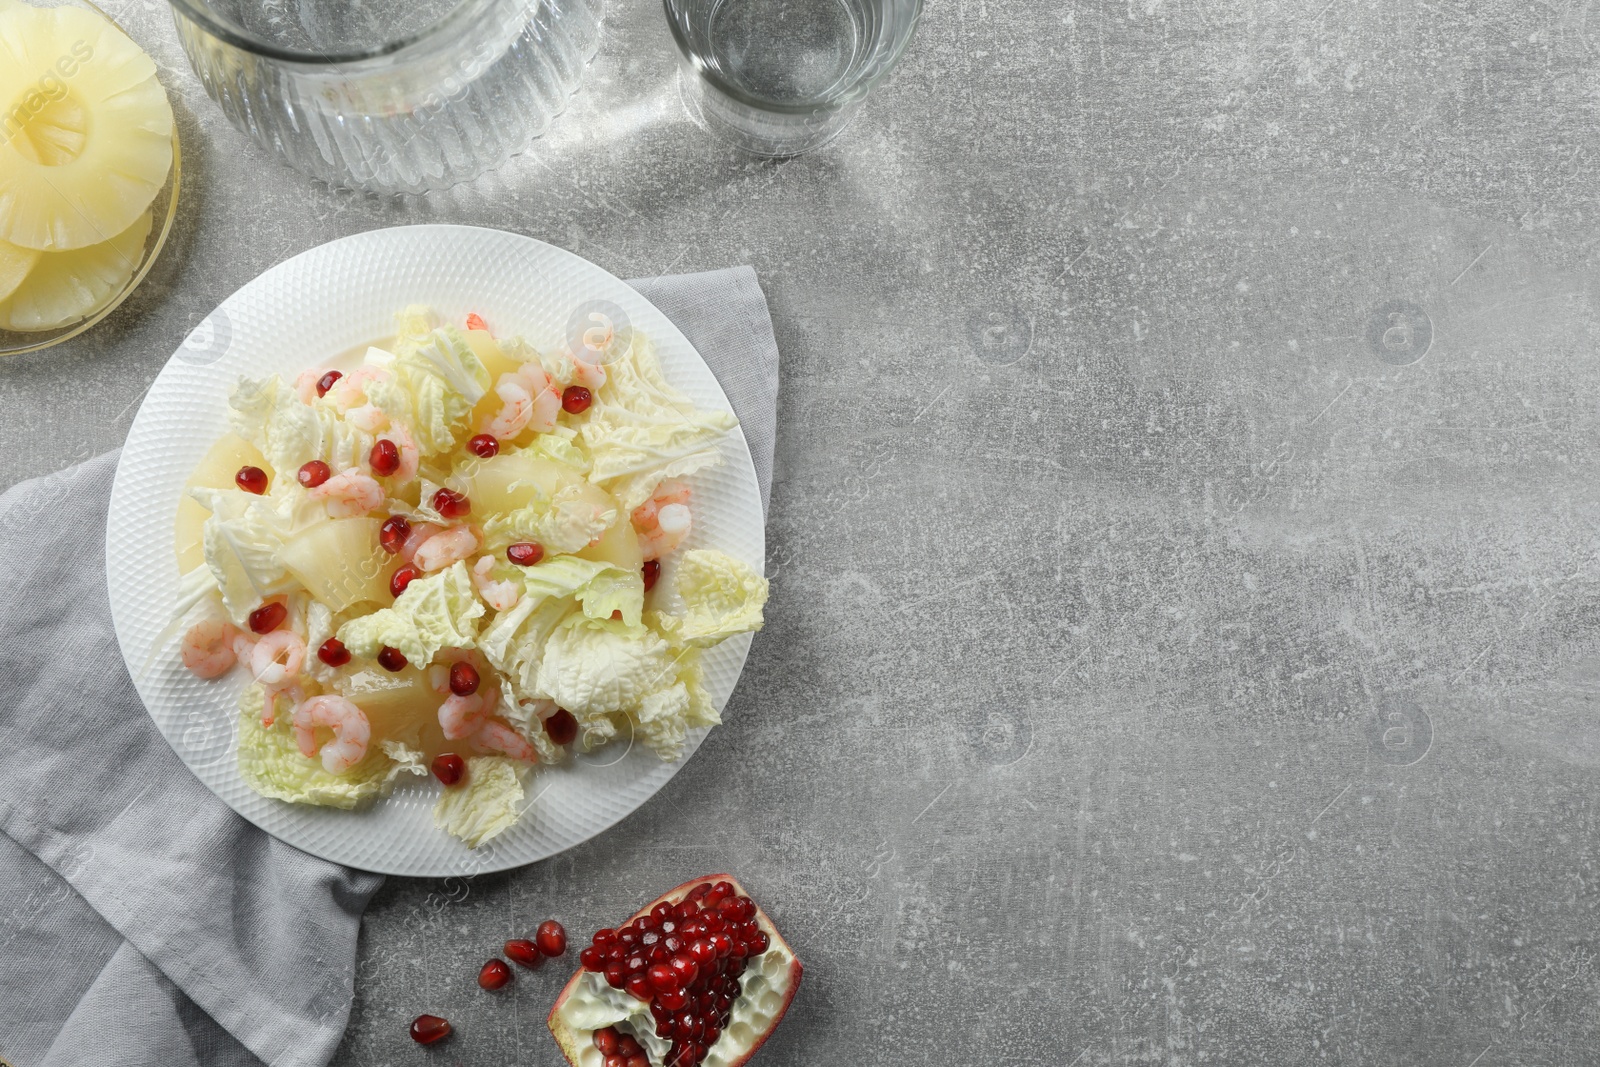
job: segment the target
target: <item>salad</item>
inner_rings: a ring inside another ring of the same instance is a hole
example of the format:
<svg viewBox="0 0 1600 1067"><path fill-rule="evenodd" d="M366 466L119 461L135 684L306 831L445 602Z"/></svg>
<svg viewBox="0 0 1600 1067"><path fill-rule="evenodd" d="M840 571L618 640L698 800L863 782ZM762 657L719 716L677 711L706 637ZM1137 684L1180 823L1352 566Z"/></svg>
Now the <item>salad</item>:
<svg viewBox="0 0 1600 1067"><path fill-rule="evenodd" d="M729 413L699 411L664 380L648 337L627 329L577 353L541 353L521 339L496 339L475 314L460 329L417 306L400 314L394 341L369 349L355 368L312 367L295 379L241 379L230 400L232 432L214 446L191 478L177 517L183 665L202 679L248 672L240 713L237 757L241 777L260 794L288 802L351 808L388 793L403 776L433 774L443 786L434 821L475 848L520 818L527 776L537 768L614 742L641 745L668 762L680 758L688 731L720 722L701 678L701 650L761 626L768 583L752 566L722 553L684 545L694 526L693 474L722 462L721 439L738 424Z"/></svg>

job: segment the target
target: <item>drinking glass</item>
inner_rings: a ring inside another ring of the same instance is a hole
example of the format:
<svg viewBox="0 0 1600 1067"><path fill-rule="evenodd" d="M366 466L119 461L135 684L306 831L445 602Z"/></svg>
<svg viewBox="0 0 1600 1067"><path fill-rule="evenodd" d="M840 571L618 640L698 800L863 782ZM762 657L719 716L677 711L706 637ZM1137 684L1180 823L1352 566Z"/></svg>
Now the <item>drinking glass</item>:
<svg viewBox="0 0 1600 1067"><path fill-rule="evenodd" d="M602 0L171 0L180 40L201 82L235 127L297 169L329 183L383 193L419 193L471 179L522 150L565 108L598 44Z"/></svg>
<svg viewBox="0 0 1600 1067"><path fill-rule="evenodd" d="M768 157L792 156L810 151L838 135L874 87L891 71L910 41L921 12L921 0L664 0L668 23L680 52L680 83L685 104L700 123L749 152Z"/></svg>

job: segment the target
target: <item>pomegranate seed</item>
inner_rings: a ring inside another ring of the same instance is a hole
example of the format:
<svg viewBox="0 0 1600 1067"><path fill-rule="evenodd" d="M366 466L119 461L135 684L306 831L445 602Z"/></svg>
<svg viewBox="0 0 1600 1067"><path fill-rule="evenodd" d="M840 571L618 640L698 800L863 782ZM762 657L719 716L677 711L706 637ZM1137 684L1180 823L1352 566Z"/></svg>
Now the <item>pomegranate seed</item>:
<svg viewBox="0 0 1600 1067"><path fill-rule="evenodd" d="M733 885L729 882L724 880L715 883L712 887L710 895L718 901L725 898L733 896L735 892Z"/></svg>
<svg viewBox="0 0 1600 1067"><path fill-rule="evenodd" d="M577 737L578 725L574 716L565 709L559 709L544 721L544 729L551 741L559 745L565 745L570 743Z"/></svg>
<svg viewBox="0 0 1600 1067"><path fill-rule="evenodd" d="M721 1032L721 1026L714 1020L709 1020L704 1024L703 1038L708 1048L714 1045Z"/></svg>
<svg viewBox="0 0 1600 1067"><path fill-rule="evenodd" d="M754 956L760 955L765 952L770 946L770 939L765 932L758 931L751 942L749 955Z"/></svg>
<svg viewBox="0 0 1600 1067"><path fill-rule="evenodd" d="M382 548L391 554L399 553L411 532L411 525L408 519L403 516L392 516L383 523L379 531L379 541Z"/></svg>
<svg viewBox="0 0 1600 1067"><path fill-rule="evenodd" d="M689 947L689 952L694 961L702 965L713 962L717 957L716 949L710 940L702 938L694 941Z"/></svg>
<svg viewBox="0 0 1600 1067"><path fill-rule="evenodd" d="M319 659L328 666L337 668L348 664L352 658L347 648L336 638L330 638L319 647L317 654Z"/></svg>
<svg viewBox="0 0 1600 1067"><path fill-rule="evenodd" d="M374 473L384 477L394 474L399 468L401 459L398 447L394 442L386 439L380 439L374 443L369 452L369 463Z"/></svg>
<svg viewBox="0 0 1600 1067"><path fill-rule="evenodd" d="M565 411L572 414L578 414L588 409L592 401L592 395L589 389L574 385L566 388L562 395L562 406Z"/></svg>
<svg viewBox="0 0 1600 1067"><path fill-rule="evenodd" d="M316 391L319 398L324 397L333 386L345 376L342 372L335 370L330 370L319 379L316 386Z"/></svg>
<svg viewBox="0 0 1600 1067"><path fill-rule="evenodd" d="M679 902L674 908L674 914L681 919L690 917L696 914L699 910L697 902L689 899L686 899Z"/></svg>
<svg viewBox="0 0 1600 1067"><path fill-rule="evenodd" d="M484 990L498 990L507 985L512 979L512 973L508 964L497 958L493 958L485 963L481 969L478 978L478 983Z"/></svg>
<svg viewBox="0 0 1600 1067"><path fill-rule="evenodd" d="M648 1001L653 997L655 992L646 975L637 973L628 976L625 982L625 987L628 993L641 1000Z"/></svg>
<svg viewBox="0 0 1600 1067"><path fill-rule="evenodd" d="M332 472L328 464L320 460L312 460L302 465L297 474L297 481L305 488L310 489L322 485L331 477Z"/></svg>
<svg viewBox="0 0 1600 1067"><path fill-rule="evenodd" d="M481 683L480 673L472 664L465 662L459 662L452 665L449 672L449 687L452 693L458 696L470 696L477 692Z"/></svg>
<svg viewBox="0 0 1600 1067"><path fill-rule="evenodd" d="M593 935L592 942L597 946L604 946L618 940L617 931L609 928L602 928Z"/></svg>
<svg viewBox="0 0 1600 1067"><path fill-rule="evenodd" d="M682 985L682 980L672 968L664 964L657 963L648 968L648 977L651 984L658 990L665 992L680 990Z"/></svg>
<svg viewBox="0 0 1600 1067"><path fill-rule="evenodd" d="M487 332L488 328L484 319L476 313L470 313L466 316L465 323L467 330L475 330Z"/></svg>
<svg viewBox="0 0 1600 1067"><path fill-rule="evenodd" d="M680 990L663 990L657 994L655 1003L670 1011L678 1011L687 1003L687 996Z"/></svg>
<svg viewBox="0 0 1600 1067"><path fill-rule="evenodd" d="M673 906L664 901L655 905L651 910L650 915L656 920L658 924L664 922L672 917L672 910Z"/></svg>
<svg viewBox="0 0 1600 1067"><path fill-rule="evenodd" d="M668 965L678 977L683 987L692 986L699 974L698 964L690 956L680 954L671 958Z"/></svg>
<svg viewBox="0 0 1600 1067"><path fill-rule="evenodd" d="M584 970L591 971L598 971L602 969L603 965L601 954L597 949L592 946L582 950L579 955L581 965Z"/></svg>
<svg viewBox="0 0 1600 1067"><path fill-rule="evenodd" d="M266 634L277 629L287 619L287 607L279 602L270 602L259 607L251 612L248 617L248 625L251 631L257 634Z"/></svg>
<svg viewBox="0 0 1600 1067"><path fill-rule="evenodd" d="M417 1043L426 1045L434 1043L452 1034L452 1027L448 1020L435 1015L423 1014L414 1019L410 1027L410 1036Z"/></svg>
<svg viewBox="0 0 1600 1067"><path fill-rule="evenodd" d="M520 542L510 545L506 550L506 556L511 563L521 566L532 566L541 561L544 555L544 550L541 545L531 542Z"/></svg>
<svg viewBox="0 0 1600 1067"><path fill-rule="evenodd" d="M500 445L498 440L490 434L478 434L468 440L467 449L472 453L480 458L487 459L496 456L500 450Z"/></svg>
<svg viewBox="0 0 1600 1067"><path fill-rule="evenodd" d="M563 955L567 947L567 936L564 927L558 922L554 920L546 920L537 927L535 939L540 950L545 954L552 957Z"/></svg>
<svg viewBox="0 0 1600 1067"><path fill-rule="evenodd" d="M377 655L377 662L383 667L391 672L398 673L407 666L408 660L399 650L390 646L384 646Z"/></svg>
<svg viewBox="0 0 1600 1067"><path fill-rule="evenodd" d="M635 954L629 957L624 961L623 965L626 971L632 973L640 973L644 972L648 965L648 961L644 956Z"/></svg>
<svg viewBox="0 0 1600 1067"><path fill-rule="evenodd" d="M623 964L613 962L606 965L603 972L608 983L615 988L621 988L626 980L627 974Z"/></svg>
<svg viewBox="0 0 1600 1067"><path fill-rule="evenodd" d="M625 1067L651 1067L649 1059L645 1053L641 1052L628 1057L625 1062Z"/></svg>
<svg viewBox="0 0 1600 1067"><path fill-rule="evenodd" d="M264 495L268 488L268 477L262 469L252 466L242 466L235 475L235 482L242 490L257 495Z"/></svg>
<svg viewBox="0 0 1600 1067"><path fill-rule="evenodd" d="M631 1057L640 1053L643 1049L638 1042L631 1034L621 1034L618 1040L616 1053L624 1057Z"/></svg>
<svg viewBox="0 0 1600 1067"><path fill-rule="evenodd" d="M412 564L404 564L392 574L389 585L392 597L398 598L403 594L413 580L421 576L421 570Z"/></svg>
<svg viewBox="0 0 1600 1067"><path fill-rule="evenodd" d="M464 760L458 754L450 753L442 753L433 760L431 766L433 774L446 787L453 787L462 780L466 769Z"/></svg>
<svg viewBox="0 0 1600 1067"><path fill-rule="evenodd" d="M545 958L533 941L525 939L507 940L503 946L505 955L513 961L529 969L535 969L541 966Z"/></svg>
<svg viewBox="0 0 1600 1067"><path fill-rule="evenodd" d="M471 505L468 497L454 490L447 488L441 488L434 495L432 499L433 507L444 517L454 519L465 517L471 511Z"/></svg>
<svg viewBox="0 0 1600 1067"><path fill-rule="evenodd" d="M734 947L731 939L725 933L717 932L709 936L719 958L727 958L732 952Z"/></svg>
<svg viewBox="0 0 1600 1067"><path fill-rule="evenodd" d="M622 1056L613 1054L604 1058L602 1062L602 1067L626 1067L626 1059Z"/></svg>
<svg viewBox="0 0 1600 1067"><path fill-rule="evenodd" d="M602 1054L607 1056L615 1054L618 1050L620 1033L613 1027L605 1027L594 1032L593 1041L595 1046Z"/></svg>

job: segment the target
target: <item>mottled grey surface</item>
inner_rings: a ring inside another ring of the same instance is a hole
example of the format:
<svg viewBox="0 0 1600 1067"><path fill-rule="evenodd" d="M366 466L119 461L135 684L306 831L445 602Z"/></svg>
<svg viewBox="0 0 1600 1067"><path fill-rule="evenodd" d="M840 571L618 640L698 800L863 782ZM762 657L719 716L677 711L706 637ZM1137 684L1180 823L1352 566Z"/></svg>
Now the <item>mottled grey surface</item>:
<svg viewBox="0 0 1600 1067"><path fill-rule="evenodd" d="M146 289L89 339L0 365L0 486L117 445L161 361L220 299L271 264L327 238L393 223L438 219L504 226L565 246L624 277L751 262L767 287L784 359L767 622L723 726L655 801L591 844L530 869L463 882L391 881L368 914L354 1021L341 1064L557 1064L542 1021L560 976L542 971L496 997L476 990L475 968L502 940L553 914L583 935L686 876L724 867L746 878L808 963L801 997L760 1061L769 1064L1424 1064L1442 1067L1593 1063L1600 1053L1598 496L1600 36L1587 0L1301 0L934 2L901 71L838 142L814 156L776 165L733 156L682 117L662 16L648 0L615 10L587 89L550 139L496 176L424 203L388 204L325 191L271 164L225 126L184 69L161 4L112 0L168 66L190 152L182 225ZM404 1026L424 1009L452 1017L458 1036L431 1052L411 1045Z"/></svg>

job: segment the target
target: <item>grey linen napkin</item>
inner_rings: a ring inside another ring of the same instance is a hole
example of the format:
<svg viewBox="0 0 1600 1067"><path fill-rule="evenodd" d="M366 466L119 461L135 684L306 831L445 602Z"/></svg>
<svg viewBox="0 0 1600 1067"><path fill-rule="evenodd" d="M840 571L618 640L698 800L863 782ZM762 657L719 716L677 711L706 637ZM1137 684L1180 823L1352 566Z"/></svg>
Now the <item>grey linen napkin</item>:
<svg viewBox="0 0 1600 1067"><path fill-rule="evenodd" d="M104 529L114 452L0 494L0 554L12 569L10 588L0 602L0 868L0 1057L16 1067L238 1067L322 1065L331 1057L349 1019L359 917L383 878L316 859L270 837L228 809L185 768L145 714L121 659L109 616L104 574ZM753 269L741 268L632 283L693 341L727 391L751 445L764 502L768 499L776 416L778 355L766 304Z"/></svg>

